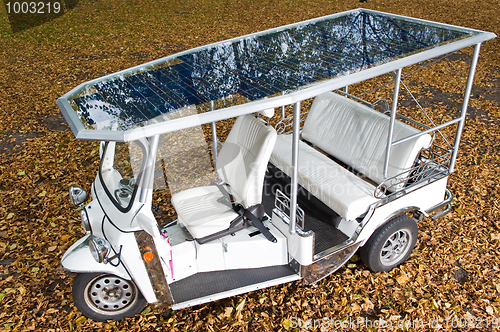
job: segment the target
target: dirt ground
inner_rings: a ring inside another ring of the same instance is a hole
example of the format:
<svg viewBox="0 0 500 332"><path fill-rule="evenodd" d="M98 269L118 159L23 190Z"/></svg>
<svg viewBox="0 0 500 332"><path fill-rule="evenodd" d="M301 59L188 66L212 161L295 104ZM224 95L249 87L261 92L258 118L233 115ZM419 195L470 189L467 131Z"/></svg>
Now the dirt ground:
<svg viewBox="0 0 500 332"><path fill-rule="evenodd" d="M499 214L500 70L500 38L485 42L482 49L470 102L469 113L455 172L450 178L449 187L454 196L452 211L441 219L424 218L419 224L419 237L415 250L405 264L387 273L371 273L356 257L334 274L311 286L296 282L250 293L178 311L148 307L139 315L119 322L98 323L86 318L74 306L71 295L72 275L61 268L60 259L67 248L83 235L78 214L70 205L67 188L74 183L89 189L97 171L99 161L98 142L77 141L63 119L55 102L57 98L85 81L187 49L253 32L355 8L362 7L500 33L499 0L423 0L409 1L395 0L339 1L265 0L175 0L161 3L156 1L66 0L63 13L35 21L17 20L7 14L7 6L0 9L0 331L274 331L299 330L298 320L330 320L344 323L342 330L361 330L349 322L364 319L362 330L404 330L397 322L408 323L406 330L423 331L482 328L490 331L500 326L500 218ZM466 72L472 49L451 55L440 67L430 68L428 72L438 84L427 82L417 75L412 85L419 93L423 107L455 113L463 95L463 79L456 79L456 71ZM325 325L311 330L326 331L336 329ZM402 96L402 107L408 107L408 98Z"/></svg>

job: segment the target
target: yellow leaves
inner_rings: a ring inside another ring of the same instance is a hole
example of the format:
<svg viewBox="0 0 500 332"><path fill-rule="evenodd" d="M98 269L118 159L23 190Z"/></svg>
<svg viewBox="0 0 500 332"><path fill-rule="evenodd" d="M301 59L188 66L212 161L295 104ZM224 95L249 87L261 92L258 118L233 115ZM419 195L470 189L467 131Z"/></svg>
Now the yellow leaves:
<svg viewBox="0 0 500 332"><path fill-rule="evenodd" d="M491 315L494 315L495 312L493 307L491 306L487 306L486 308L486 312Z"/></svg>
<svg viewBox="0 0 500 332"><path fill-rule="evenodd" d="M496 291L499 293L500 293L500 284L494 283L493 284L494 286ZM500 298L496 298L499 300L500 300Z"/></svg>
<svg viewBox="0 0 500 332"><path fill-rule="evenodd" d="M481 308L482 314L495 315L500 303L496 292L500 293L498 249L499 204L498 129L499 109L493 100L488 107L478 98L474 107L488 114L493 122L482 127L478 121L467 122L457 163L457 173L450 177L449 186L458 202L453 212L439 220L422 222L418 228L429 236L424 240L419 235L417 263L403 272L373 273L352 261L348 263L350 271L348 280L340 271L319 282L317 288L298 285L273 287L266 290L267 296L257 296L258 292L181 310L164 319L155 309L145 317L128 318L114 325L97 323L82 316L71 304L71 276L62 272L58 245L69 245L83 235L73 212L68 211L67 199L61 203L56 196L67 197L67 186L74 180L89 187L98 165L97 149L90 150L88 141L79 146L70 131L53 134L47 132L41 119L48 114L58 112L53 85L64 84L68 90L90 77L100 77L106 66L101 59L91 60L89 54L92 44L112 55L106 62L112 71L129 67L130 62L121 47L133 45L125 34L119 38L110 38L106 43L85 38L78 48L71 48L75 40L56 40L64 34L57 29L79 17L88 17L92 7L83 2L69 20L61 17L50 36L57 39L48 46L43 39L36 43L36 33L46 36L44 26L21 32L22 37L33 39L28 44L12 34L16 47L5 47L6 55L0 56L2 74L0 106L1 133L14 131L41 132L41 136L17 148L15 157L0 155L0 232L9 232L0 238L0 299L2 324L11 324L10 329L41 331L74 326L74 330L95 330L134 331L147 328L137 324L158 317L156 330L170 330L178 321L177 330L236 330L237 313L246 319L253 316L247 330L263 331L292 330L290 318L309 309L308 317L319 319L326 313L335 319L342 319L352 312L375 310L388 317L411 313L412 317L428 321L429 315L444 317L444 312L454 310L457 316L463 316L466 308ZM182 33L216 42L229 25L236 35L241 28L247 33L278 25L284 16L282 8L266 4L246 2L248 8L230 0L224 3L224 12L229 21L225 28L211 26L204 37L198 25L173 23L167 34L147 26L160 26L147 14L140 32L146 41L140 44L146 49L151 42L150 35L166 43L182 42ZM463 88L463 80L453 73L461 67L457 61L432 69L432 75L448 84L447 88L454 92ZM480 63L484 68L475 83L489 82L483 78L495 66L492 79L498 80L498 45L500 38L496 39L490 51ZM92 18L102 23L102 30L115 30L114 19L129 7L124 3L112 11L91 11ZM193 0L193 17L203 11L207 22L215 22L213 15L220 15L207 1ZM310 9L310 4L293 2L293 9L309 17L324 15L325 6ZM459 267L452 264L460 258L462 267L470 272L470 282L462 285L449 277ZM482 24L487 30L499 31L497 22L485 20ZM440 99L434 101L444 115L449 111ZM488 298L491 304L477 305L479 294ZM15 70L9 72L10 59L18 59ZM431 18L444 11L429 11L424 14ZM491 92L497 93L498 83L489 83ZM403 2L398 0L386 9L391 11ZM23 303L16 304L15 297L23 292ZM52 44L63 45L64 54L53 48ZM21 92L29 102L13 98ZM452 13L446 20L464 19ZM135 22L133 14L127 13L127 22ZM480 0L476 6L491 11L491 6L483 6ZM242 18L258 25L236 22ZM90 156L88 165L83 168L81 162ZM3 261L13 259L17 263L8 265ZM68 307L63 309L62 299L68 300ZM65 220L55 220L58 215L65 215ZM427 87L430 82L420 79L414 83L424 82ZM67 78L75 73L88 75ZM475 20L485 15L477 11ZM176 34L175 28L181 26L183 30ZM18 283L23 283L24 291L19 290ZM28 303L27 299L33 300L35 309ZM221 322L218 314L226 315ZM139 6L149 5L139 0ZM155 5L163 13L168 11ZM373 100L386 97L382 94ZM289 305L291 296L296 299ZM194 329L196 322L203 323ZM73 156L66 158L69 151Z"/></svg>
<svg viewBox="0 0 500 332"><path fill-rule="evenodd" d="M374 308L374 304L368 299L367 298L362 306L363 311L373 310Z"/></svg>
<svg viewBox="0 0 500 332"><path fill-rule="evenodd" d="M292 322L288 319L287 319L283 321L282 324L282 326L286 329L284 330L289 330L291 328L292 324Z"/></svg>
<svg viewBox="0 0 500 332"><path fill-rule="evenodd" d="M246 298L243 298L240 302L236 307L236 311L242 311L244 307L246 300Z"/></svg>
<svg viewBox="0 0 500 332"><path fill-rule="evenodd" d="M356 303L352 303L350 307L352 312L355 313L357 313L361 311L361 307Z"/></svg>
<svg viewBox="0 0 500 332"><path fill-rule="evenodd" d="M81 316L75 320L75 323L78 324L82 324L87 320L85 316Z"/></svg>
<svg viewBox="0 0 500 332"><path fill-rule="evenodd" d="M234 308L232 307L226 307L224 312L223 317L230 318L234 310Z"/></svg>
<svg viewBox="0 0 500 332"><path fill-rule="evenodd" d="M395 278L397 282L401 285L403 285L409 281L410 280L408 276L405 272L403 272Z"/></svg>
<svg viewBox="0 0 500 332"><path fill-rule="evenodd" d="M63 242L64 243L68 241L71 237L72 236L68 234L63 234L65 235L61 235L60 239L62 243Z"/></svg>
<svg viewBox="0 0 500 332"><path fill-rule="evenodd" d="M152 310L150 306L148 306L142 310L141 315L146 316L152 313Z"/></svg>

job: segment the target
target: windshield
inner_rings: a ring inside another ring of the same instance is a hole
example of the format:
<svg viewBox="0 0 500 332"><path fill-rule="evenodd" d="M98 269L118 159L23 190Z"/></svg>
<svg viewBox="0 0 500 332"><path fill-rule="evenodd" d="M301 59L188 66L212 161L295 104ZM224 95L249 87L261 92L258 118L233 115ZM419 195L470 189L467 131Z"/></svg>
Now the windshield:
<svg viewBox="0 0 500 332"><path fill-rule="evenodd" d="M108 195L116 206L123 212L126 212L130 207L136 192L140 180L143 167L144 155L144 149L142 144L138 141L124 143L116 142L106 142L104 152L101 162L99 175L104 188Z"/></svg>

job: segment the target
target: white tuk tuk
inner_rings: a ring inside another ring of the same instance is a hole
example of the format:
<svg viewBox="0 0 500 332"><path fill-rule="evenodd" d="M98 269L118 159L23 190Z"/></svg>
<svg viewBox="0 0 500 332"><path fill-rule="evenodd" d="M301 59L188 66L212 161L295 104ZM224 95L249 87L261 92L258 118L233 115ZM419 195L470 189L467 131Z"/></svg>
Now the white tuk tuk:
<svg viewBox="0 0 500 332"><path fill-rule="evenodd" d="M70 187L70 199L79 209L85 234L62 257L62 267L77 273L73 287L73 301L83 314L95 320L120 319L139 313L147 303L161 303L179 309L299 279L310 285L336 271L358 251L363 262L373 271L387 271L405 262L417 241L417 221L424 216L439 217L449 211L452 194L446 188L449 175L454 169L481 43L496 36L492 33L362 9L358 9L268 30L189 50L84 83L56 101L77 139L101 140L100 167L88 197L82 187ZM404 81L407 75L448 54L472 45L474 50L460 111L433 119L434 111L420 105ZM349 93L348 86L385 76L384 87L392 90L384 99L370 100ZM416 102L403 113L398 105L401 90Z"/></svg>

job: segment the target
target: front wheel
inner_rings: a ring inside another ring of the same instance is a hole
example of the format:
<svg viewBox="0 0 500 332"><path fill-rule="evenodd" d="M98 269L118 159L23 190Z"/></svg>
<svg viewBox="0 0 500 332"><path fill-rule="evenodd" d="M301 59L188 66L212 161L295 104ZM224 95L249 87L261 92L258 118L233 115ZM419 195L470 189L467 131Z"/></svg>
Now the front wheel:
<svg viewBox="0 0 500 332"><path fill-rule="evenodd" d="M133 281L124 279L114 275L105 273L84 273L75 275L72 292L74 303L79 310L86 316L96 321L117 320L133 316L138 313L145 307L147 303Z"/></svg>
<svg viewBox="0 0 500 332"><path fill-rule="evenodd" d="M360 258L372 271L377 272L389 271L403 263L408 258L412 251L417 240L418 228L415 220L404 213L392 219L377 230L360 250Z"/></svg>

